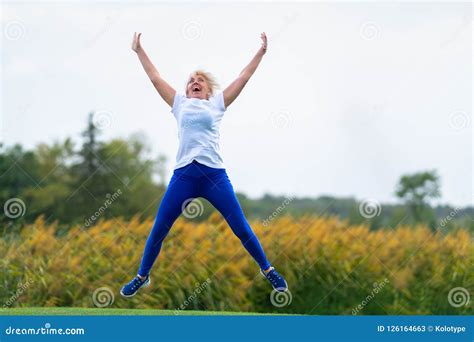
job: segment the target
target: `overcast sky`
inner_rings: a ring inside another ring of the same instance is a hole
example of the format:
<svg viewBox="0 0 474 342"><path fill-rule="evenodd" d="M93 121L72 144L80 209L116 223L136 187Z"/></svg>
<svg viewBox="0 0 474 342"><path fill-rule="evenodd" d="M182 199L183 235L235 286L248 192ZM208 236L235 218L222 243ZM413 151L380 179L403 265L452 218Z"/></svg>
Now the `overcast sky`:
<svg viewBox="0 0 474 342"><path fill-rule="evenodd" d="M143 32L142 44L164 78L177 89L183 90L188 73L199 67L212 72L223 87L229 84L249 61L260 46L259 32L267 31L270 47L259 68L240 96L227 110L221 128L222 155L235 189L254 197L267 193L304 196L334 195L376 199L381 202L395 201L394 189L400 175L435 168L441 177L442 203L468 205L473 203L472 120L472 4L348 3L167 3L150 2L132 3L116 2L54 2L2 3L2 84L1 139L9 145L18 142L29 148L37 144L72 137L78 142L90 110L100 111L111 123L103 127L102 138L127 137L136 132L147 134L154 155L167 155L167 181L171 175L178 143L175 119L150 83L130 45L134 31Z"/></svg>

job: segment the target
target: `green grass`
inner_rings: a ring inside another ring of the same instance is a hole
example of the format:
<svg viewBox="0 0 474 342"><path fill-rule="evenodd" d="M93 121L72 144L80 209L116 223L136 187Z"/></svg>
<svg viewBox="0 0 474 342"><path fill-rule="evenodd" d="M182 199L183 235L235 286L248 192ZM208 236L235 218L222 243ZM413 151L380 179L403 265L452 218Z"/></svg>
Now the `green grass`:
<svg viewBox="0 0 474 342"><path fill-rule="evenodd" d="M102 308L78 308L56 307L40 308L42 307L34 307L30 308L16 308L0 309L0 316L5 315L69 315L77 315L81 316L94 315L102 315L106 316L111 315L152 315L171 316L175 315L175 311L173 310L138 309L124 309ZM185 311L180 311L178 315L260 315L270 315L268 314L239 312L219 311L197 311L187 310Z"/></svg>

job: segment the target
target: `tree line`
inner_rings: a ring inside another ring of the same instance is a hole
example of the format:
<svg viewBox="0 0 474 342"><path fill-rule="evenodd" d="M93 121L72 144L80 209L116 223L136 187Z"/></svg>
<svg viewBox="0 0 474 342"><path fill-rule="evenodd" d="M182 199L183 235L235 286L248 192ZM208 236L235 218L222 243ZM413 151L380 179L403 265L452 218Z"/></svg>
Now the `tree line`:
<svg viewBox="0 0 474 342"><path fill-rule="evenodd" d="M70 138L48 144L41 143L32 150L25 150L19 143L12 146L0 145L0 203L3 207L1 221L4 232L19 229L25 223L34 221L41 214L50 222L56 221L67 229L72 224L81 223L86 227L93 225L99 218L123 217L127 219L137 215L144 217L154 216L166 188L165 179L166 158L162 155L152 156L146 138L137 133L126 139L116 138L106 142L100 139L101 130L93 123L93 113L89 113L86 127L81 135L82 140L78 145ZM399 224L425 223L434 230L441 225L451 228L460 225L472 229L473 207L457 208L449 206L431 206L429 201L441 197L440 180L435 170L401 176L394 193L400 198L401 204L384 204L369 200L358 200L354 198L335 198L327 195L316 198L296 198L267 194L257 199L251 199L241 192L237 194L248 219L259 219L266 223L281 213L296 216L308 215L339 216L352 224L367 223L374 229L382 227L394 227ZM206 200L200 199L201 210L195 220L206 220L214 209Z"/></svg>

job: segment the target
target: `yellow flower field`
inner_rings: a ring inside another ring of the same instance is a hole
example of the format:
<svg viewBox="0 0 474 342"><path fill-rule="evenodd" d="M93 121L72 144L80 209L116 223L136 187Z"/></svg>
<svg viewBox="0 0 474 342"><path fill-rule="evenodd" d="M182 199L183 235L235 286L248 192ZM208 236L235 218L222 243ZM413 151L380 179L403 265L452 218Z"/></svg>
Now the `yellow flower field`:
<svg viewBox="0 0 474 342"><path fill-rule="evenodd" d="M61 306L81 307L150 308L177 310L213 310L321 314L392 314L435 314L464 315L473 313L470 295L474 286L473 251L472 236L464 229L452 233L434 232L423 226L412 227L400 226L395 229L372 231L366 226L351 226L337 218L322 218L307 216L297 219L287 216L279 217L266 226L260 221L249 222L260 239L269 259L288 280L290 291L286 298L274 298L269 284L258 274L258 266L247 253L220 215L215 213L205 222L199 223L179 218L164 243L162 251L152 270L152 285L128 300L119 295L120 287L136 274L145 242L153 223L153 219L125 221L119 218L100 222L91 228L71 227L65 235L53 224L47 226L42 218L24 228L19 236L7 236L0 240L0 252L2 263L0 297L3 307Z"/></svg>

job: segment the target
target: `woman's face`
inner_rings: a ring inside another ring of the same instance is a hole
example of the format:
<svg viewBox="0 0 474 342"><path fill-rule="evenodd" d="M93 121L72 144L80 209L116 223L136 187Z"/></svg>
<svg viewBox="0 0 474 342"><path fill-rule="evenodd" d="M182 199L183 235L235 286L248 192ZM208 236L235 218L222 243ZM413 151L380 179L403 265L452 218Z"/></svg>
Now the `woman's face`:
<svg viewBox="0 0 474 342"><path fill-rule="evenodd" d="M187 84L186 94L188 98L209 99L210 93L209 87L206 80L202 75L196 74L192 74Z"/></svg>

